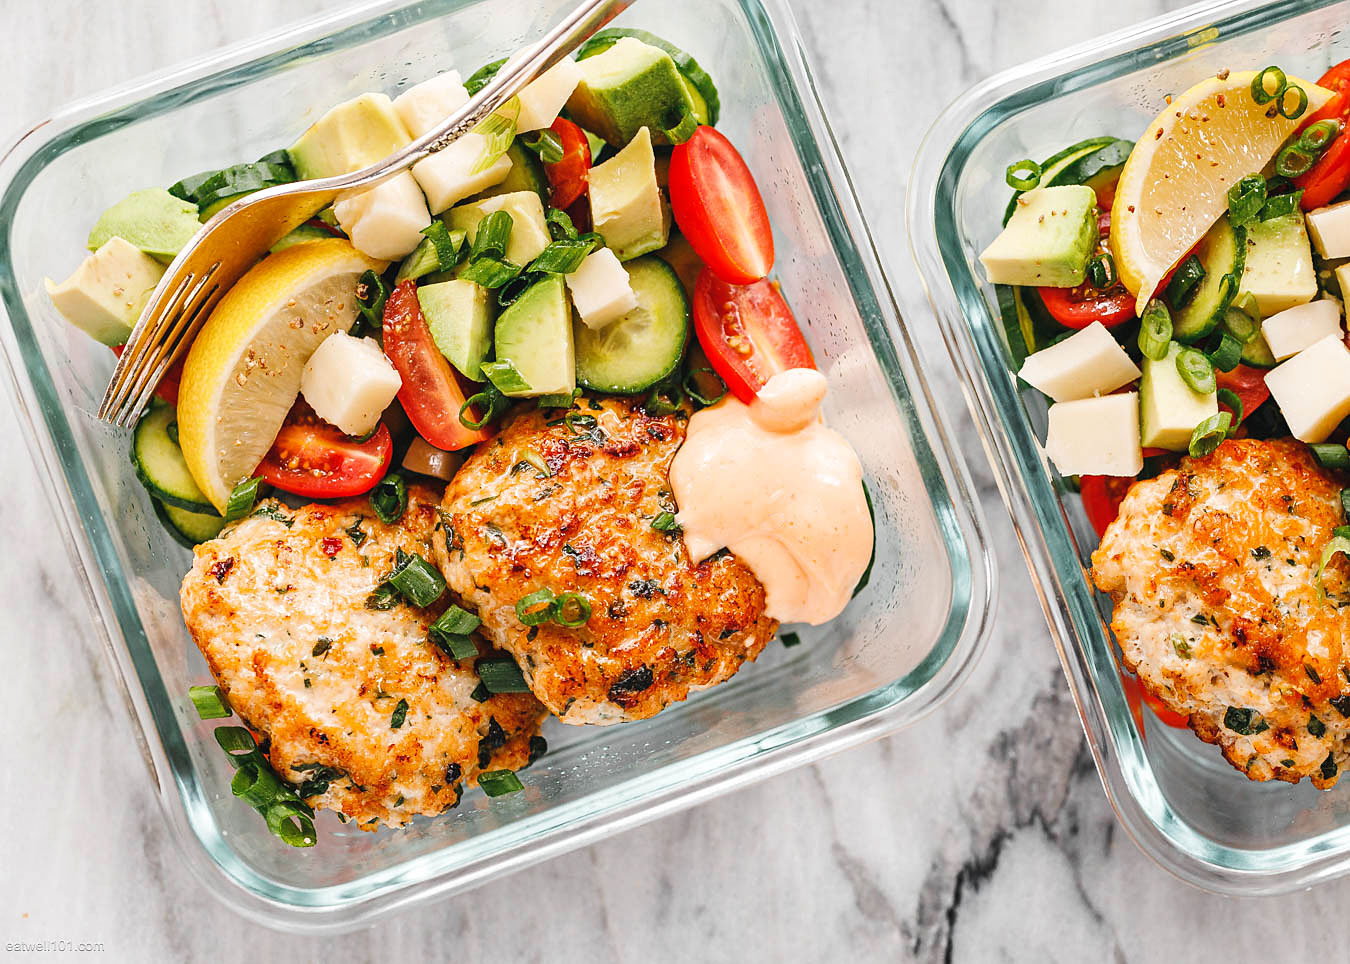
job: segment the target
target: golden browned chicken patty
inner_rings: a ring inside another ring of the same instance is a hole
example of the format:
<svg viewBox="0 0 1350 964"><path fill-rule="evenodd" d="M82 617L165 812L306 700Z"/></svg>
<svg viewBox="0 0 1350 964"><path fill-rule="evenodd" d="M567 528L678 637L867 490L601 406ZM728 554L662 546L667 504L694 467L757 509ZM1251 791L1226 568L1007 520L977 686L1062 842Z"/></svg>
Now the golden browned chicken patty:
<svg viewBox="0 0 1350 964"><path fill-rule="evenodd" d="M582 398L569 413L525 404L509 415L499 434L470 457L447 488L442 507L443 528L436 534L437 558L450 586L476 608L489 639L515 656L534 694L564 722L604 724L646 718L697 690L727 680L747 660L754 660L778 627L765 613L765 589L745 565L726 552L694 566L678 534L652 528L675 510L667 479L670 462L684 437L687 413L651 417L634 400ZM589 605L590 617L574 629L549 622L529 627L518 618L517 602L539 591L582 594Z"/></svg>
<svg viewBox="0 0 1350 964"><path fill-rule="evenodd" d="M407 511L397 523L387 526L373 516L367 499L291 510L275 500L263 501L251 516L197 549L180 593L185 622L235 711L270 743L269 757L279 776L300 785L310 805L336 810L370 830L383 823L398 827L417 814L434 815L458 804L463 789L483 771L525 767L545 711L529 694L496 694L479 703L472 695L479 683L472 660L453 661L428 640L428 627L449 602L449 593L427 610L375 592L393 567L398 549L431 559L430 537L437 518L437 496L427 489L412 487Z"/></svg>
<svg viewBox="0 0 1350 964"><path fill-rule="evenodd" d="M1319 590L1315 576L1333 529L1344 522L1339 483L1318 466L1307 447L1296 441L1228 440L1208 457L1182 459L1179 467L1133 485L1092 559L1095 584L1116 599L1112 625L1128 668L1137 673L1144 687L1176 712L1189 715L1191 728L1204 740L1218 745L1227 759L1254 780L1298 781L1305 776L1321 789L1333 785L1350 752L1350 657L1346 647L1350 610L1343 609L1346 567L1342 556L1335 556L1325 572L1326 598Z"/></svg>

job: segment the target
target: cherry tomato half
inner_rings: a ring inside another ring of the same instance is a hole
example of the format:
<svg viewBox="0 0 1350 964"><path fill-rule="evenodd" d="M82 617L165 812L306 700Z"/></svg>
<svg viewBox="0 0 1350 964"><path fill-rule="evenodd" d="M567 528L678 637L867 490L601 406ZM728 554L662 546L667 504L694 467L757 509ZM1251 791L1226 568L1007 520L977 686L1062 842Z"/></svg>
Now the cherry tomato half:
<svg viewBox="0 0 1350 964"><path fill-rule="evenodd" d="M1104 536L1107 528L1117 517L1120 505L1126 493L1135 480L1131 478L1093 475L1085 475L1079 477L1079 488L1085 512L1091 525L1100 537Z"/></svg>
<svg viewBox="0 0 1350 964"><path fill-rule="evenodd" d="M1123 690L1137 725L1143 731L1142 705L1147 705L1161 723L1170 727L1183 729L1188 728L1189 716L1172 711L1160 700L1145 690L1137 678L1122 668L1120 674Z"/></svg>
<svg viewBox="0 0 1350 964"><path fill-rule="evenodd" d="M588 139L581 128L569 120L559 116L549 128L558 137L563 149L563 156L561 160L543 165L551 187L550 206L559 209L567 208L588 190L587 176L592 163L592 158Z"/></svg>
<svg viewBox="0 0 1350 964"><path fill-rule="evenodd" d="M486 432L469 430L460 422L459 415L467 396L450 364L435 344L417 298L415 281L407 280L397 285L387 299L383 319L383 339L385 352L403 380L398 397L414 428L432 446L449 451L460 449L484 440L487 436Z"/></svg>
<svg viewBox="0 0 1350 964"><path fill-rule="evenodd" d="M766 277L774 263L774 245L768 214L751 172L736 148L721 134L709 126L700 126L688 140L673 149L669 174L669 190L673 214L682 234L711 271L728 283L747 285Z"/></svg>
<svg viewBox="0 0 1350 964"><path fill-rule="evenodd" d="M179 386L186 354L172 364L161 379L155 390L155 394L164 401L176 407L178 398ZM119 359L126 345L117 345L110 348Z"/></svg>
<svg viewBox="0 0 1350 964"><path fill-rule="evenodd" d="M1350 139L1343 135L1350 123L1350 59L1334 66L1326 72L1318 83L1336 94L1321 108L1308 116L1300 126L1299 131L1324 119L1335 119L1341 121L1342 133L1328 147L1309 171L1293 180L1294 185L1304 191L1300 204L1303 210L1311 210L1327 204L1350 185Z"/></svg>
<svg viewBox="0 0 1350 964"><path fill-rule="evenodd" d="M1111 328L1125 323L1135 318L1135 299L1123 286L1117 285L1103 292L1085 284L1074 288L1041 287L1037 289L1047 310L1058 323L1069 329L1082 329L1099 320L1105 327Z"/></svg>
<svg viewBox="0 0 1350 964"><path fill-rule="evenodd" d="M283 491L309 498L334 498L360 495L370 490L387 472L392 456L392 439L386 426L382 423L368 439L360 441L344 434L340 429L320 419L303 400L299 400L288 415L271 448L258 468L265 481Z"/></svg>
<svg viewBox="0 0 1350 964"><path fill-rule="evenodd" d="M1240 364L1229 372L1215 371L1217 387L1229 389L1237 395L1242 404L1244 421L1271 396L1265 382L1266 370Z"/></svg>
<svg viewBox="0 0 1350 964"><path fill-rule="evenodd" d="M699 343L713 367L736 397L747 403L753 400L759 389L776 373L793 368L816 368L814 360L791 311L775 284L766 280L743 286L728 284L709 270L702 270L695 287L693 306L694 327Z"/></svg>

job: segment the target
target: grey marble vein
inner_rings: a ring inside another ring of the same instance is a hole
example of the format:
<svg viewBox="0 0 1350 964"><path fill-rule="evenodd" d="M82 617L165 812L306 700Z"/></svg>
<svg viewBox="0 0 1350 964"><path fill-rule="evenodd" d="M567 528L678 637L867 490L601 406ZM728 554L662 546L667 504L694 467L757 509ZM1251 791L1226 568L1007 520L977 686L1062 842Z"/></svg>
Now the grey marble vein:
<svg viewBox="0 0 1350 964"><path fill-rule="evenodd" d="M1330 958L1345 947L1350 881L1276 899L1231 901L1194 891L1153 866L1119 831L1099 785L1016 544L946 365L933 366L935 385L954 414L986 510L1004 581L995 638L977 671L943 708L910 730L565 856L455 899L404 914L348 936L318 939L262 932L217 905L185 870L163 831L125 712L89 634L67 560L7 402L0 404L0 542L0 629L6 654L0 805L6 831L0 847L0 940L100 941L112 960L658 961L1136 962L1241 959L1261 954L1273 927L1277 960ZM1162 0L1053 0L1017 5L974 0L795 0L834 122L877 236L900 284L913 284L901 207L910 161L928 122L964 87L993 71L1172 7ZM65 101L323 9L323 0L135 0L3 0L0 16L7 42L0 66L0 130L15 130ZM910 319L931 359L942 351L934 333Z"/></svg>

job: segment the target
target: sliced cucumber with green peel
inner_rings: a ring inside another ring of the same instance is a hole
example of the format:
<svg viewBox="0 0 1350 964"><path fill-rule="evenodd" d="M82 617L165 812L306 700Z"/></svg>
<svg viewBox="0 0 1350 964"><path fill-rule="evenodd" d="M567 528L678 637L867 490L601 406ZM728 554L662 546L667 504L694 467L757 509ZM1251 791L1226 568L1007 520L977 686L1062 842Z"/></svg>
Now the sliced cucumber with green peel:
<svg viewBox="0 0 1350 964"><path fill-rule="evenodd" d="M1258 331L1256 335L1244 345L1241 354L1241 362L1251 367L1266 369L1273 368L1277 363L1263 335Z"/></svg>
<svg viewBox="0 0 1350 964"><path fill-rule="evenodd" d="M652 255L631 260L624 265L639 306L611 324L594 330L579 321L574 323L577 382L590 390L615 394L634 394L644 391L670 375L681 363L689 337L690 306L677 273L662 258Z"/></svg>
<svg viewBox="0 0 1350 964"><path fill-rule="evenodd" d="M1049 185L1056 175L1074 161L1091 153L1117 140L1117 138L1106 136L1081 141L1051 156L1041 166L1041 183ZM1016 209L1017 199L1025 192L1016 190L1005 211L1003 223L1005 226Z"/></svg>
<svg viewBox="0 0 1350 964"><path fill-rule="evenodd" d="M1097 191L1103 186L1117 179L1134 147L1134 142L1116 139L1085 154L1077 156L1061 167L1046 180L1043 176L1042 184L1047 186L1068 185L1086 185Z"/></svg>
<svg viewBox="0 0 1350 964"><path fill-rule="evenodd" d="M156 398L137 424L132 437L131 459L139 479L152 495L167 505L197 513L214 514L215 509L196 484L189 470L178 445L171 436L169 430L176 418L175 408Z"/></svg>
<svg viewBox="0 0 1350 964"><path fill-rule="evenodd" d="M1246 253L1246 233L1244 228L1233 225L1225 214L1215 224L1197 246L1195 254L1205 271L1204 276L1189 293L1184 307L1172 311L1174 339L1185 343L1193 343L1210 334L1222 320L1241 283Z"/></svg>
<svg viewBox="0 0 1350 964"><path fill-rule="evenodd" d="M223 518L216 514L197 513L164 503L157 499L151 498L157 517L176 541L190 549L217 536L225 523Z"/></svg>
<svg viewBox="0 0 1350 964"><path fill-rule="evenodd" d="M1015 372L1020 369L1027 356L1048 346L1065 330L1055 323L1034 290L1019 286L995 285L995 291L1011 359L1011 367Z"/></svg>

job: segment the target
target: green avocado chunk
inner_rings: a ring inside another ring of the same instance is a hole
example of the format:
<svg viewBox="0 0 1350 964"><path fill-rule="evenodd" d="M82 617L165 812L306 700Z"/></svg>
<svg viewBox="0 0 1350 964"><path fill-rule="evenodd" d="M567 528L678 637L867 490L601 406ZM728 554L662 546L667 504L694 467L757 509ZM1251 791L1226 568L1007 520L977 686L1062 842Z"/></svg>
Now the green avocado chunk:
<svg viewBox="0 0 1350 964"><path fill-rule="evenodd" d="M625 37L603 52L578 62L583 76L567 103L568 114L579 124L614 145L627 144L643 126L651 129L658 144L680 143L689 138L698 125L699 109L690 94L691 88L670 56L664 51L631 37Z"/></svg>
<svg viewBox="0 0 1350 964"><path fill-rule="evenodd" d="M576 376L571 308L562 275L550 274L530 287L513 303L500 314L495 325L495 353L497 362L511 362L524 380L526 388L504 391L511 396L534 396L572 393Z"/></svg>
<svg viewBox="0 0 1350 964"><path fill-rule="evenodd" d="M1041 187L1020 196L1016 210L1001 233L980 256L988 280L994 284L1065 287L1075 287L1084 281L1088 260L1098 241L1095 191L1084 185Z"/></svg>
<svg viewBox="0 0 1350 964"><path fill-rule="evenodd" d="M381 160L409 143L412 139L394 109L390 98L382 93L365 93L332 108L310 127L288 150L296 175L301 179L312 179L353 172Z"/></svg>
<svg viewBox="0 0 1350 964"><path fill-rule="evenodd" d="M481 366L492 344L492 315L487 289L467 278L421 285L417 292L418 301L436 345L457 370L472 381L484 381Z"/></svg>
<svg viewBox="0 0 1350 964"><path fill-rule="evenodd" d="M95 252L114 237L123 238L147 254L164 263L170 262L200 228L196 205L174 196L162 188L153 188L134 192L105 211L97 221L88 238L87 247Z"/></svg>
<svg viewBox="0 0 1350 964"><path fill-rule="evenodd" d="M658 183L652 141L647 129L643 127L624 149L607 161L592 168L589 174L589 192L594 228L622 262L665 247L669 234L670 226Z"/></svg>

